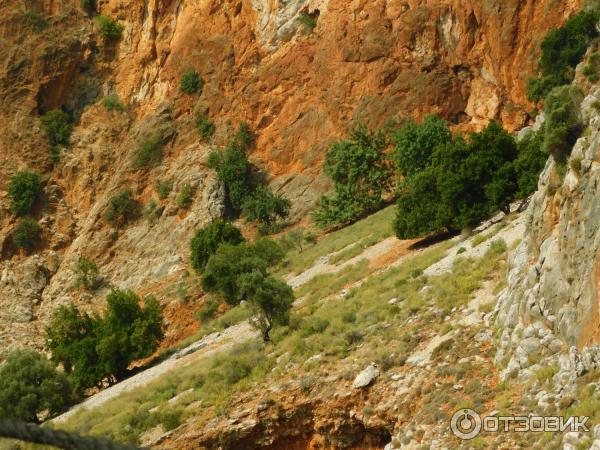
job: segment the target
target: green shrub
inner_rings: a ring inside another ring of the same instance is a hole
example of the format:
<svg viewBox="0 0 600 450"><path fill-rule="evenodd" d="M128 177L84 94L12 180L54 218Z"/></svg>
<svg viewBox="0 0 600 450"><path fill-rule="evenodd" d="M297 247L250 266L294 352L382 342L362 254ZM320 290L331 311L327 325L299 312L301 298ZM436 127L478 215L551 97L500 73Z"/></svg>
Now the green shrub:
<svg viewBox="0 0 600 450"><path fill-rule="evenodd" d="M215 127L214 123L210 120L206 114L199 114L196 119L196 127L203 141L208 141L212 137L215 131Z"/></svg>
<svg viewBox="0 0 600 450"><path fill-rule="evenodd" d="M160 421L165 432L172 430L180 426L182 422L182 411L174 409L169 410L165 411L160 414Z"/></svg>
<svg viewBox="0 0 600 450"><path fill-rule="evenodd" d="M171 180L158 180L155 187L159 197L161 200L165 200L168 196L171 191L173 183L173 181Z"/></svg>
<svg viewBox="0 0 600 450"><path fill-rule="evenodd" d="M154 352L163 336L163 320L161 307L155 299L150 297L143 299L144 307L140 306L141 300L137 295L130 291L113 290L107 297L107 309L103 317L82 313L73 305L59 307L54 313L51 321L46 330L47 345L55 362L62 364L73 384L78 390L96 386L106 379L112 382L125 378L127 368L132 361L148 357Z"/></svg>
<svg viewBox="0 0 600 450"><path fill-rule="evenodd" d="M224 243L237 244L244 242L244 239L239 229L233 225L220 219L217 219L207 226L197 231L194 236L190 245L192 266L197 273L202 273L210 257L215 254L219 246Z"/></svg>
<svg viewBox="0 0 600 450"><path fill-rule="evenodd" d="M220 305L218 301L211 300L206 303L198 313L198 319L202 324L213 318Z"/></svg>
<svg viewBox="0 0 600 450"><path fill-rule="evenodd" d="M190 183L185 183L182 189L177 198L177 203L178 207L182 209L186 209L190 207L192 203L193 188Z"/></svg>
<svg viewBox="0 0 600 450"><path fill-rule="evenodd" d="M41 235L42 231L40 226L34 219L28 218L23 218L15 228L12 234L12 239L14 244L18 249L22 249L27 252L31 252L40 246L41 242Z"/></svg>
<svg viewBox="0 0 600 450"><path fill-rule="evenodd" d="M271 225L277 221L288 217L291 206L291 202L287 199L281 196L276 195L268 188L264 186L259 186L252 195L246 198L242 206L242 212L245 217L250 220L259 222L266 225Z"/></svg>
<svg viewBox="0 0 600 450"><path fill-rule="evenodd" d="M550 31L545 37L541 45L541 55L538 66L541 78L529 80L527 84L528 96L531 101L538 102L543 98L554 88L566 84L570 84L574 77L574 69L581 61L591 41L598 36L596 25L600 17L600 13L593 11L582 11L568 20L562 27Z"/></svg>
<svg viewBox="0 0 600 450"><path fill-rule="evenodd" d="M282 247L286 250L297 249L301 254L307 246L315 244L317 236L313 233L307 232L302 228L298 228L289 232L285 235L280 238L279 242Z"/></svg>
<svg viewBox="0 0 600 450"><path fill-rule="evenodd" d="M582 99L582 93L577 87L567 86L562 86L554 89L549 93L544 102L544 110L546 117L546 121L544 129L544 138L543 147L544 151L553 156L554 160L560 164L564 164L570 155L573 146L582 131L582 123L580 117L580 106Z"/></svg>
<svg viewBox="0 0 600 450"><path fill-rule="evenodd" d="M581 158L572 158L570 161L570 167L578 174L580 174L582 169L582 162Z"/></svg>
<svg viewBox="0 0 600 450"><path fill-rule="evenodd" d="M107 96L103 99L102 103L104 107L107 111L116 111L121 112L125 111L125 105L122 103L117 94L112 94Z"/></svg>
<svg viewBox="0 0 600 450"><path fill-rule="evenodd" d="M70 137L72 130L71 119L69 115L63 111L58 109L54 109L47 112L40 117L42 127L47 134L52 145L57 145L68 146Z"/></svg>
<svg viewBox="0 0 600 450"><path fill-rule="evenodd" d="M144 208L142 213L144 218L147 222L151 224L155 223L158 218L161 216L162 210L159 205L157 201L153 199L151 199Z"/></svg>
<svg viewBox="0 0 600 450"><path fill-rule="evenodd" d="M9 354L5 363L0 368L0 378L2 382L2 389L0 389L0 417L30 422L39 423L38 416L44 412L49 412L51 416L65 409L74 399L72 389L65 375L57 371L53 364L43 356L34 351L18 350Z"/></svg>
<svg viewBox="0 0 600 450"><path fill-rule="evenodd" d="M107 208L105 212L105 219L109 224L120 226L137 219L139 206L137 201L133 197L133 191L127 188L121 190L111 197Z"/></svg>
<svg viewBox="0 0 600 450"><path fill-rule="evenodd" d="M163 147L163 140L161 136L157 134L155 134L143 140L133 155L133 167L137 169L148 168L157 165L162 159L163 155L162 151Z"/></svg>
<svg viewBox="0 0 600 450"><path fill-rule="evenodd" d="M89 291L93 291L99 286L100 282L99 271L97 265L90 259L82 255L78 260L73 269L76 277L76 288L83 288Z"/></svg>
<svg viewBox="0 0 600 450"><path fill-rule="evenodd" d="M223 152L214 151L209 155L208 166L216 170L219 180L224 184L229 206L236 213L240 212L245 199L252 194L254 187L252 176L252 166L249 161L246 152L237 145L230 145Z"/></svg>
<svg viewBox="0 0 600 450"><path fill-rule="evenodd" d="M304 12L298 17L298 21L304 25L309 32L313 32L317 25L318 21L318 15L316 14L311 14Z"/></svg>
<svg viewBox="0 0 600 450"><path fill-rule="evenodd" d="M204 82L196 70L192 69L188 69L181 77L180 82L180 92L187 94L193 94L198 92L203 89Z"/></svg>
<svg viewBox="0 0 600 450"><path fill-rule="evenodd" d="M11 177L8 187L8 194L11 200L11 210L16 214L20 216L27 214L31 212L35 204L41 197L43 190L40 176L36 173L32 172L20 172Z"/></svg>
<svg viewBox="0 0 600 450"><path fill-rule="evenodd" d="M103 15L98 17L98 24L102 37L107 41L116 41L120 39L122 35L123 30L123 26L114 20L106 16Z"/></svg>
<svg viewBox="0 0 600 450"><path fill-rule="evenodd" d="M388 187L391 173L385 154L387 143L383 133L372 133L363 127L359 126L352 131L349 140L335 143L327 150L324 172L334 181L334 194L331 198L323 197L319 200L316 210L313 214L313 219L318 226L324 228L335 224L351 222L366 214L374 211L382 205L382 196Z"/></svg>
<svg viewBox="0 0 600 450"><path fill-rule="evenodd" d="M94 0L80 0L80 6L83 11L90 15L96 12L97 7L96 6L96 1Z"/></svg>
<svg viewBox="0 0 600 450"><path fill-rule="evenodd" d="M234 144L244 150L248 150L255 145L256 138L254 134L251 129L250 125L246 122L243 122L239 125L233 140Z"/></svg>
<svg viewBox="0 0 600 450"><path fill-rule="evenodd" d="M36 32L42 32L48 25L46 18L42 15L38 13L31 11L27 11L25 14L25 24Z"/></svg>
<svg viewBox="0 0 600 450"><path fill-rule="evenodd" d="M50 155L52 163L56 165L60 162L60 156L62 151L62 147L59 145L52 145L50 148Z"/></svg>

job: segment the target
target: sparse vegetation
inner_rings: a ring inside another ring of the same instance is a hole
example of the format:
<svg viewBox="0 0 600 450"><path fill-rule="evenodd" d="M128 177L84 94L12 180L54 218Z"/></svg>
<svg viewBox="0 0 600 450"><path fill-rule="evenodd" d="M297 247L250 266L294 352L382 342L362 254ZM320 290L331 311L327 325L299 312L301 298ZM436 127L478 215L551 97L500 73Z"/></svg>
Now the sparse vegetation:
<svg viewBox="0 0 600 450"><path fill-rule="evenodd" d="M191 206L193 198L193 189L190 183L185 183L182 188L177 198L177 204L179 208L183 209L187 209Z"/></svg>
<svg viewBox="0 0 600 450"><path fill-rule="evenodd" d="M204 84L204 82L196 70L190 69L183 73L180 80L180 90L182 93L190 95L202 91Z"/></svg>
<svg viewBox="0 0 600 450"><path fill-rule="evenodd" d="M29 253L38 248L41 244L41 235L42 231L37 221L31 218L25 217L19 222L12 233L12 240L16 248L21 249Z"/></svg>
<svg viewBox="0 0 600 450"><path fill-rule="evenodd" d="M544 102L544 110L546 117L543 146L544 151L551 155L557 163L564 165L569 156L575 142L582 130L582 123L579 114L580 105L583 98L583 94L579 88L565 85L554 89L549 93Z"/></svg>
<svg viewBox="0 0 600 450"><path fill-rule="evenodd" d="M133 156L133 168L140 169L149 168L159 164L163 156L163 144L164 146L163 138L158 134L153 134L142 141Z"/></svg>
<svg viewBox="0 0 600 450"><path fill-rule="evenodd" d="M76 277L76 288L83 288L89 291L93 291L99 286L100 282L99 271L97 265L89 258L85 256L81 256L78 260L73 269Z"/></svg>
<svg viewBox="0 0 600 450"><path fill-rule="evenodd" d="M145 206L142 213L145 220L150 224L154 224L160 216L162 212L162 209L158 203L155 199L151 199Z"/></svg>
<svg viewBox="0 0 600 450"><path fill-rule="evenodd" d="M308 31L312 33L316 27L318 23L318 14L310 14L306 12L302 12L298 18L298 21L304 25Z"/></svg>
<svg viewBox="0 0 600 450"><path fill-rule="evenodd" d="M134 199L132 190L128 188L119 191L114 195L110 199L104 216L106 221L111 224L117 226L122 226L136 219L139 212L139 207L138 202Z"/></svg>
<svg viewBox="0 0 600 450"><path fill-rule="evenodd" d="M19 172L10 179L8 186L8 194L11 200L11 209L17 216L22 216L31 212L34 206L41 196L43 191L40 176L34 172Z"/></svg>
<svg viewBox="0 0 600 450"><path fill-rule="evenodd" d="M46 29L48 25L48 21L46 19L43 15L33 11L27 11L25 14L25 24L36 32L39 33Z"/></svg>
<svg viewBox="0 0 600 450"><path fill-rule="evenodd" d="M65 375L57 371L53 364L40 354L33 351L18 350L10 353L5 362L0 368L0 380L2 380L2 389L0 389L0 417L15 419L28 422L39 423L42 413L47 413L51 416L63 410L74 398L72 389Z"/></svg>
<svg viewBox="0 0 600 450"><path fill-rule="evenodd" d="M102 101L104 108L108 111L113 111L122 112L126 110L125 105L121 101L117 94L112 94L105 97Z"/></svg>
<svg viewBox="0 0 600 450"><path fill-rule="evenodd" d="M159 180L156 184L155 188L158 195L161 200L165 200L168 196L172 189L173 181L171 180Z"/></svg>
<svg viewBox="0 0 600 450"><path fill-rule="evenodd" d="M203 141L209 141L213 135L215 131L215 126L213 122L209 118L207 114L199 114L196 119L196 127Z"/></svg>
<svg viewBox="0 0 600 450"><path fill-rule="evenodd" d="M106 16L100 15L97 20L100 32L105 41L110 42L118 41L121 38L123 30L123 26L116 21Z"/></svg>

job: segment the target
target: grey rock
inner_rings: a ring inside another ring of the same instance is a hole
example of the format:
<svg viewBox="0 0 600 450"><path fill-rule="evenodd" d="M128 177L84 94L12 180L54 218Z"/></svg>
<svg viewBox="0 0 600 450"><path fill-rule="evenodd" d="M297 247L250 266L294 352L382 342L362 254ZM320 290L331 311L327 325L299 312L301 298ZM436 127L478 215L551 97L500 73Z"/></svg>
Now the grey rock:
<svg viewBox="0 0 600 450"><path fill-rule="evenodd" d="M357 389L364 388L368 386L379 376L380 372L379 368L376 363L371 363L368 367L358 374L353 383L352 388Z"/></svg>

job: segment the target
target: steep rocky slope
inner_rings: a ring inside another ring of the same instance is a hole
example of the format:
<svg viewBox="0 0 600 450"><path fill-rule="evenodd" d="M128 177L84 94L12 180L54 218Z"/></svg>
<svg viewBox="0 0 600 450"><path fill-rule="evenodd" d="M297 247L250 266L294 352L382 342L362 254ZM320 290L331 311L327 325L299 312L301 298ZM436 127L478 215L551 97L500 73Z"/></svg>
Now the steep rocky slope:
<svg viewBox="0 0 600 450"><path fill-rule="evenodd" d="M306 0L290 3L271 1L98 1L99 12L117 19L125 28L120 43L104 42L95 21L81 12L77 0L30 1L18 0L0 4L0 243L3 259L0 263L0 333L3 353L18 345L40 347L44 321L58 304L74 300L94 308L101 302L73 290L72 264L82 254L96 259L107 282L157 295L166 304L173 298L165 287L186 279L186 252L191 230L223 212L223 192L204 165L209 146L200 143L193 125L195 112L207 111L218 127L213 146L223 145L239 121L248 120L259 137L251 158L270 176L272 186L292 198L296 217L303 215L328 185L320 171L324 151L329 141L344 134L355 120L374 126L437 112L464 128L498 117L513 131L528 122L523 80L534 70L538 45L544 34L580 7L582 1L518 0L507 2L482 2L409 0L378 1ZM11 248L9 236L15 224L4 193L9 176L22 169L34 169L47 175L46 200L35 212L44 229L44 250L35 256L16 255ZM155 196L155 182L172 179L174 191L161 204L162 215L155 225L139 222L122 231L107 226L101 218L109 197L118 188L131 187L142 203ZM39 114L59 106L71 112L76 121L70 147L53 168L47 139L39 126ZM132 170L130 157L140 141L158 129L168 138L162 165L150 170ZM206 81L201 97L181 95L177 80L188 67L195 67ZM116 92L128 107L126 112L106 112L99 103L103 96ZM176 207L176 195L187 182L196 188L192 206L186 211ZM319 19L313 32L297 19L304 13ZM38 28L26 12L46 16L47 26Z"/></svg>

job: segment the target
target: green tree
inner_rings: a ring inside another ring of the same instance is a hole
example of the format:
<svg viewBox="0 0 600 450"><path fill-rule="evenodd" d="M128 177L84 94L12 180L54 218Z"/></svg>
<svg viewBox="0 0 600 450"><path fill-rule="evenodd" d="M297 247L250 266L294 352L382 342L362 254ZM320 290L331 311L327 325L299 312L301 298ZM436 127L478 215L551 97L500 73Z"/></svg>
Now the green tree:
<svg viewBox="0 0 600 450"><path fill-rule="evenodd" d="M123 291L115 289L107 297L107 311L99 326L99 339L96 346L99 358L103 365L105 373L109 373L114 382L124 378L127 372L127 368L132 361L150 356L154 352L163 336L163 321L162 310L157 300L152 297L144 298L144 307L140 306L140 298L131 291Z"/></svg>
<svg viewBox="0 0 600 450"><path fill-rule="evenodd" d="M182 74L180 81L180 92L187 94L193 94L198 92L202 90L204 83L203 79L200 76L197 71L193 69L189 69Z"/></svg>
<svg viewBox="0 0 600 450"><path fill-rule="evenodd" d="M54 109L47 112L40 117L42 127L48 136L51 144L61 146L68 146L72 130L71 117L65 112L59 109Z"/></svg>
<svg viewBox="0 0 600 450"><path fill-rule="evenodd" d="M479 133L472 133L468 141L460 137L454 138L451 142L438 146L432 155L431 164L422 171L404 179L400 184L397 197L398 209L394 227L397 235L403 239L416 237L445 229L455 231L475 225L492 213L498 210L506 211L517 191L517 182L513 162L517 156L516 144L513 138L501 128L499 124L492 122L488 127Z"/></svg>
<svg viewBox="0 0 600 450"><path fill-rule="evenodd" d="M202 282L204 288L209 292L219 292L229 304L235 305L244 299L240 284L241 275L258 272L266 277L268 273L268 268L283 260L284 253L280 246L272 239L262 238L251 244L243 243L238 245L234 245L226 243L219 246L215 254L211 256L206 265Z"/></svg>
<svg viewBox="0 0 600 450"><path fill-rule="evenodd" d="M553 88L570 83L574 79L575 68L581 61L591 41L599 36L596 26L600 18L600 14L595 11L582 11L568 20L563 26L548 32L541 44L541 55L538 66L541 76L537 79L530 79L527 84L529 100L537 102L545 97Z"/></svg>
<svg viewBox="0 0 600 450"><path fill-rule="evenodd" d="M514 163L517 178L518 188L517 197L526 197L537 189L540 174L546 163L548 156L542 149L544 134L543 130L535 133L530 133L517 144L518 148L518 156Z"/></svg>
<svg viewBox="0 0 600 450"><path fill-rule="evenodd" d="M133 197L133 191L128 188L119 191L110 198L105 214L105 220L110 223L118 226L123 225L137 218L139 211L139 206L137 201Z"/></svg>
<svg viewBox="0 0 600 450"><path fill-rule="evenodd" d="M259 186L251 196L247 197L242 205L242 212L245 217L252 221L256 221L269 226L276 222L277 220L287 218L291 207L291 202L286 198L282 196L276 195L266 186Z"/></svg>
<svg viewBox="0 0 600 450"><path fill-rule="evenodd" d="M257 270L241 275L239 281L240 296L248 302L255 312L252 322L261 332L264 342L270 342L270 332L275 325L285 325L289 323L289 313L294 300L294 295L291 287L284 282L277 279L270 275L265 276L261 271Z"/></svg>
<svg viewBox="0 0 600 450"><path fill-rule="evenodd" d="M11 200L11 210L16 214L20 216L30 213L36 202L42 195L42 184L40 176L36 173L32 172L20 172L11 177L8 187L8 194Z"/></svg>
<svg viewBox="0 0 600 450"><path fill-rule="evenodd" d="M12 239L14 244L17 248L25 250L27 252L31 252L40 246L41 242L41 235L42 231L37 221L31 218L23 218L16 226L12 234Z"/></svg>
<svg viewBox="0 0 600 450"><path fill-rule="evenodd" d="M220 245L224 243L237 244L244 242L244 239L239 229L233 225L220 219L217 219L209 225L197 231L196 232L190 244L192 266L197 273L202 273L210 257L216 252Z"/></svg>
<svg viewBox="0 0 600 450"><path fill-rule="evenodd" d="M99 385L103 379L109 375L105 370L96 350L99 335L98 331L101 320L99 316L80 312L73 303L67 306L61 305L54 311L50 322L46 328L46 346L51 353L53 362L62 365L74 388L79 391Z"/></svg>
<svg viewBox="0 0 600 450"><path fill-rule="evenodd" d="M82 389L99 385L105 378L114 383L127 375L127 368L132 361L150 356L156 349L163 336L163 320L161 307L155 299L150 297L143 300L144 306L140 306L141 300L134 292L115 289L107 297L107 310L104 317L95 316L79 312L74 305L60 307L56 310L46 331L47 345L55 362L62 364L76 389Z"/></svg>
<svg viewBox="0 0 600 450"><path fill-rule="evenodd" d="M546 120L544 128L544 138L543 147L544 151L551 155L558 164L564 164L570 155L573 146L580 134L583 127L580 115L580 105L583 98L583 94L579 88L572 86L561 86L554 89L549 93L544 102L544 111L546 116Z"/></svg>
<svg viewBox="0 0 600 450"><path fill-rule="evenodd" d="M46 358L34 351L17 350L9 354L5 363L0 368L0 418L15 419L35 423L39 422L38 415L46 411L53 415L63 410L73 399L72 389L65 375L57 371L55 367Z"/></svg>
<svg viewBox="0 0 600 450"><path fill-rule="evenodd" d="M393 153L393 157L396 167L400 174L406 177L423 170L430 165L432 156L436 147L442 144L449 142L452 138L447 122L434 115L427 115L421 125L412 121L393 134L393 139L395 146Z"/></svg>
<svg viewBox="0 0 600 450"><path fill-rule="evenodd" d="M313 215L316 224L321 227L325 227L338 223L343 223L355 220L362 215L373 211L380 207L382 200L382 195L389 186L390 174L390 167L385 157L385 151L387 144L384 134L380 132L372 133L363 127L358 125L352 132L349 140L335 143L330 147L326 155L324 171L334 181L334 194L331 198L323 197L319 200L317 209Z"/></svg>

